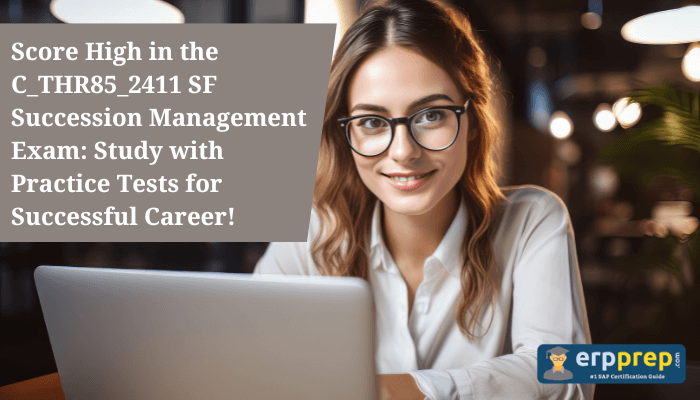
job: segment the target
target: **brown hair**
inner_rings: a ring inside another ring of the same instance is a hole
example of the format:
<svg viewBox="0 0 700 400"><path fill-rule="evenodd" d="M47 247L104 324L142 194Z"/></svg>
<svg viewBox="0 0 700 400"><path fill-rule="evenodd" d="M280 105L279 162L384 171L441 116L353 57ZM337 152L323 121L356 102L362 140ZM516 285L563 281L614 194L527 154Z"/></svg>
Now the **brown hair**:
<svg viewBox="0 0 700 400"><path fill-rule="evenodd" d="M338 118L345 117L348 110L347 97L348 85L358 65L370 55L388 46L397 45L414 50L439 65L451 76L463 96L472 100L469 107L470 133L467 164L464 173L457 186L462 198L466 203L470 220L462 248L463 265L461 270L462 296L457 313L457 322L464 335L472 341L478 317L495 298L495 285L488 271L494 261L493 227L500 199L504 197L496 182L496 165L491 153L499 133L490 103L491 77L486 55L478 43L465 16L444 6L425 0L402 0L368 8L349 29L339 44L331 69L314 195L314 206L320 218L320 232L311 245L312 258L321 273L328 275L353 276L368 279L369 239L371 221L376 197L362 182L356 169L349 145L337 122Z"/></svg>

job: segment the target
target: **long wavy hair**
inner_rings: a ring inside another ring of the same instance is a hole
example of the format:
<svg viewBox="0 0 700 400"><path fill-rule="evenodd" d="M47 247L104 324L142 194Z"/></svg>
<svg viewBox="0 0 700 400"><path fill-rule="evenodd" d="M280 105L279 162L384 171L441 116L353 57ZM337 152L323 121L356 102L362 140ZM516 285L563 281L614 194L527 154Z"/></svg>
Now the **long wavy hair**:
<svg viewBox="0 0 700 400"><path fill-rule="evenodd" d="M314 206L320 220L320 232L311 245L312 259L322 274L368 278L369 243L372 216L376 197L362 182L355 166L349 145L336 119L348 116L348 85L358 65L369 56L389 46L400 46L416 51L443 68L451 77L463 95L472 100L468 112L470 124L467 165L457 187L467 207L470 220L461 251L463 263L461 270L462 297L457 310L457 322L463 334L472 341L479 316L495 298L495 285L489 271L494 261L493 228L500 200L505 198L496 183L496 166L491 152L497 140L498 128L490 101L492 82L487 58L474 35L470 24L464 15L448 7L426 0L399 0L367 7L341 40L331 68L314 194Z"/></svg>

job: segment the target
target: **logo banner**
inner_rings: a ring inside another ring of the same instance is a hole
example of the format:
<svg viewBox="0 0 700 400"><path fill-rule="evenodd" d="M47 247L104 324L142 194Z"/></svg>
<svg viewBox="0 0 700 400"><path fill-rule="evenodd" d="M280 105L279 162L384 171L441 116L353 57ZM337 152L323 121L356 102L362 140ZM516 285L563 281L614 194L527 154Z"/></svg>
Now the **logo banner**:
<svg viewBox="0 0 700 400"><path fill-rule="evenodd" d="M655 384L664 383L684 383L686 374L686 351L684 346L676 344L660 345L651 345L625 344L617 345L577 344L548 344L539 346L537 355L538 363L538 380L542 383L651 383Z"/></svg>

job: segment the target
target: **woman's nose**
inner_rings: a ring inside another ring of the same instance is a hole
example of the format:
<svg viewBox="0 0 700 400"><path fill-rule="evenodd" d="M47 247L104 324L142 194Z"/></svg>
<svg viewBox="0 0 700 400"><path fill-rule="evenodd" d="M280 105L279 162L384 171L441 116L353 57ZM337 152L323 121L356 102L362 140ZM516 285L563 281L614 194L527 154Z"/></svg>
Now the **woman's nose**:
<svg viewBox="0 0 700 400"><path fill-rule="evenodd" d="M416 159L420 156L422 149L415 141L412 137L406 125L404 124L397 124L393 140L388 150L389 156L397 162L404 162Z"/></svg>

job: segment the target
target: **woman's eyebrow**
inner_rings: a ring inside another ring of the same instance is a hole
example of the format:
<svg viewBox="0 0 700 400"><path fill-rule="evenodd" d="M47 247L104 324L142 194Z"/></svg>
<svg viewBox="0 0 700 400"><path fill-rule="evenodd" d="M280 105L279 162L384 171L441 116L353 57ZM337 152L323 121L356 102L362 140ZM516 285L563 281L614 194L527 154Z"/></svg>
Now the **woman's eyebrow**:
<svg viewBox="0 0 700 400"><path fill-rule="evenodd" d="M453 103L455 102L446 94L433 94L428 96L424 97L413 102L409 105L409 109L414 109L422 105L438 100L447 100ZM374 112L379 112L388 113L389 111L384 107L377 105L369 104L365 104L361 103L356 105L351 108L350 113L359 110Z"/></svg>
<svg viewBox="0 0 700 400"><path fill-rule="evenodd" d="M350 110L350 114L351 113L357 110L361 110L375 112L379 112L388 113L387 109L381 106L369 104L357 104Z"/></svg>
<svg viewBox="0 0 700 400"><path fill-rule="evenodd" d="M453 103L455 102L447 95L445 94L433 94L420 99L413 102L409 107L409 109L413 109L425 104L438 100L447 100Z"/></svg>

